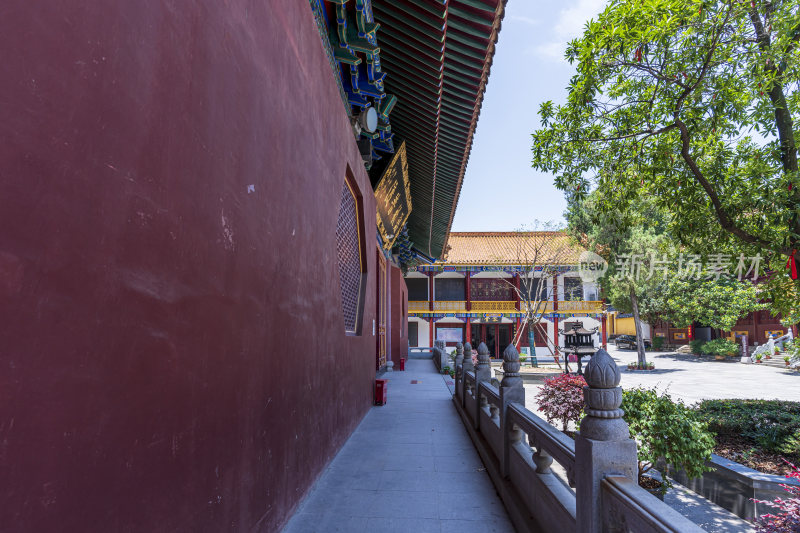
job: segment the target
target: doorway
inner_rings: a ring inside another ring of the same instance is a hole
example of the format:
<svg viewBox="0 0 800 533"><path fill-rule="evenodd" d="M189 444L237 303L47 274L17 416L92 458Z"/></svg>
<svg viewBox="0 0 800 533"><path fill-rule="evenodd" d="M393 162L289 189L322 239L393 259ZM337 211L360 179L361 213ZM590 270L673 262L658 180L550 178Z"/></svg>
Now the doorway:
<svg viewBox="0 0 800 533"><path fill-rule="evenodd" d="M408 322L408 341L410 347L418 347L418 322Z"/></svg>
<svg viewBox="0 0 800 533"><path fill-rule="evenodd" d="M484 323L472 323L470 326L470 341L475 352L479 344L482 342L486 344L491 358L502 358L502 354L505 349L512 341L512 324Z"/></svg>

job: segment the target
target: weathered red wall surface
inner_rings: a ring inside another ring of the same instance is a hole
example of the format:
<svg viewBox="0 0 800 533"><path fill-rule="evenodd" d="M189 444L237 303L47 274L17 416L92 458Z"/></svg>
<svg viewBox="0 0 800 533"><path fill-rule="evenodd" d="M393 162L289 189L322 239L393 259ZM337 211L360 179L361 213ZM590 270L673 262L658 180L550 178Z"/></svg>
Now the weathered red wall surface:
<svg viewBox="0 0 800 533"><path fill-rule="evenodd" d="M399 268L393 266L390 268L391 296L391 303L392 307L390 315L391 319L391 344L390 357L395 365L399 365L400 358L407 358L408 354L408 317L407 313L408 305L408 293L405 281L403 277L402 272Z"/></svg>
<svg viewBox="0 0 800 533"><path fill-rule="evenodd" d="M367 244L374 243L374 200L307 1L179 0L154 2L54 0L4 0L0 24L0 420L0 527L4 531L272 531L280 526L371 404L375 341L371 334L375 290L367 290L364 337L346 337L341 314L335 236L340 191L348 163L364 194ZM374 253L369 253L369 287L374 287Z"/></svg>

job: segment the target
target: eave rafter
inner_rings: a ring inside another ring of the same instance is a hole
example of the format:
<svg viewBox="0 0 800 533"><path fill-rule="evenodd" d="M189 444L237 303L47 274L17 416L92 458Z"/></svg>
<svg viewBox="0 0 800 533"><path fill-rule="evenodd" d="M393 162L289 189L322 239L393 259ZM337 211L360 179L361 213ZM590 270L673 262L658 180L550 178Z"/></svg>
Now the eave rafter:
<svg viewBox="0 0 800 533"><path fill-rule="evenodd" d="M408 222L410 240L426 255L437 258L443 255L466 168L506 1L500 0L372 0L373 15L382 28L381 55L387 75L385 83L387 92L398 96L398 101L392 113L392 130L397 140L405 140L408 152L411 192L415 207Z"/></svg>

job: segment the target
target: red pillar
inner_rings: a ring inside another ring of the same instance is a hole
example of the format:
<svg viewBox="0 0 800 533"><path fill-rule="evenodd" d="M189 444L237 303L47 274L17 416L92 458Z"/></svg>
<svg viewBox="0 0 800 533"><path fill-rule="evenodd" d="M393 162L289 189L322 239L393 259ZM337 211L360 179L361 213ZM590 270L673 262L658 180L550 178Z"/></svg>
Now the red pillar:
<svg viewBox="0 0 800 533"><path fill-rule="evenodd" d="M471 311L471 272L467 270L466 275L466 282L465 286L466 298L465 297L466 305L466 310L467 312Z"/></svg>
<svg viewBox="0 0 800 533"><path fill-rule="evenodd" d="M607 351L607 315L603 314L601 323L602 325L602 348Z"/></svg>
<svg viewBox="0 0 800 533"><path fill-rule="evenodd" d="M428 273L429 279L429 310L432 311L434 310L434 275L433 271Z"/></svg>
<svg viewBox="0 0 800 533"><path fill-rule="evenodd" d="M429 310L432 312L434 309L434 272L428 272L429 280ZM435 339L435 322L433 316L431 316L429 324L430 332L430 346L433 347Z"/></svg>
<svg viewBox="0 0 800 533"><path fill-rule="evenodd" d="M692 341L693 339L693 325L690 324L688 327L688 337L689 341Z"/></svg>
<svg viewBox="0 0 800 533"><path fill-rule="evenodd" d="M556 274L553 278L553 308L555 314L558 310L558 275ZM558 345L559 339L559 335L558 324L559 320L556 315L553 320L554 328L554 336L555 354L559 354Z"/></svg>

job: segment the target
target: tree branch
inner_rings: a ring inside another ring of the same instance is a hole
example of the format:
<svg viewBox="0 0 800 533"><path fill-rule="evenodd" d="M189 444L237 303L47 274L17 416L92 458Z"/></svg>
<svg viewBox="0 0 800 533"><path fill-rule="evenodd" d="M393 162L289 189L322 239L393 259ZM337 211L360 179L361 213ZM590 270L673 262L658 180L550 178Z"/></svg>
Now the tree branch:
<svg viewBox="0 0 800 533"><path fill-rule="evenodd" d="M726 231L736 236L743 241L752 244L768 249L779 250L786 255L790 254L790 250L775 247L774 243L771 242L749 233L736 226L732 219L725 210L717 193L711 184L706 178L697 164L689 153L690 141L688 129L682 121L676 119L675 123L680 132L681 140L681 154L684 160L697 181L705 191L711 202L721 227Z"/></svg>

